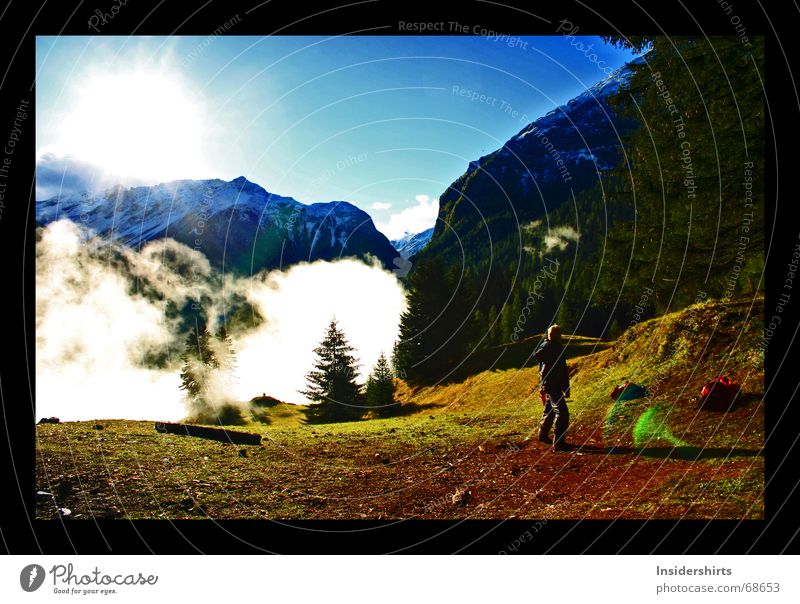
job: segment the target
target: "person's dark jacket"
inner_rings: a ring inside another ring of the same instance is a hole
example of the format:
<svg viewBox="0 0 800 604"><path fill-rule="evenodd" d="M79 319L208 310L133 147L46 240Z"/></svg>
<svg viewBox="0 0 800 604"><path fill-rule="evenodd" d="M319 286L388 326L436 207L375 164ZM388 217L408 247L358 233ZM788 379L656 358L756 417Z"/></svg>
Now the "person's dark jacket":
<svg viewBox="0 0 800 604"><path fill-rule="evenodd" d="M569 375L566 363L564 348L558 340L545 340L536 351L533 356L535 360L539 363L541 384L548 393L560 394L569 391Z"/></svg>

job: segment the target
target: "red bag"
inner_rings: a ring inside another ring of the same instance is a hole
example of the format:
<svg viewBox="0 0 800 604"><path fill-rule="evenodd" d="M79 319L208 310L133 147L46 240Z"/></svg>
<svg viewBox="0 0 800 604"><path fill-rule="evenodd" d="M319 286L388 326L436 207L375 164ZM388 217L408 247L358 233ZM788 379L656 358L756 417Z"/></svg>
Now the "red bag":
<svg viewBox="0 0 800 604"><path fill-rule="evenodd" d="M705 384L700 394L699 404L702 409L712 411L727 411L731 409L741 391L741 387L726 376L723 375Z"/></svg>

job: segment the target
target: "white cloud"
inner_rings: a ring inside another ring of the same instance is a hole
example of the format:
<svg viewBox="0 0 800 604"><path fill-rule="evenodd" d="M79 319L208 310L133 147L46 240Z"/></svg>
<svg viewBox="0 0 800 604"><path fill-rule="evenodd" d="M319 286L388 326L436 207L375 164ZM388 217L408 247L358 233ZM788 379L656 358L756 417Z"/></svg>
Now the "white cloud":
<svg viewBox="0 0 800 604"><path fill-rule="evenodd" d="M542 239L542 244L540 249L530 245L523 246L523 250L535 256L556 250L564 251L571 242L577 242L581 234L569 225L555 226L551 228L545 228L541 220L535 220L529 223L521 225L521 230L527 233L538 234Z"/></svg>
<svg viewBox="0 0 800 604"><path fill-rule="evenodd" d="M286 402L305 403L306 399L297 391L305 386L305 373L311 369L314 361L313 349L318 346L330 321L334 317L356 351L355 356L359 359L362 381L372 369L382 351L388 356L398 335L400 314L405 310L405 296L402 287L394 275L377 266L368 266L351 258L332 262L318 261L311 264L297 264L285 272L273 271L262 281L253 280L248 297L267 320L255 333L244 336L236 343L239 381L238 398L245 401L264 392Z"/></svg>
<svg viewBox="0 0 800 604"><path fill-rule="evenodd" d="M110 172L101 166L84 161L72 156L59 154L52 151L46 150L37 157L36 168L36 200L43 200L60 195L64 196L77 193L101 191L119 184L127 187L141 185L156 184L156 181L133 177L124 177Z"/></svg>
<svg viewBox="0 0 800 604"><path fill-rule="evenodd" d="M387 202L374 202L370 207L374 210L383 210L388 209L392 207L392 204Z"/></svg>
<svg viewBox="0 0 800 604"><path fill-rule="evenodd" d="M534 232L539 229L542 225L542 220L534 220L529 223L521 225L521 229L526 232Z"/></svg>
<svg viewBox="0 0 800 604"><path fill-rule="evenodd" d="M180 178L196 177L207 173L203 150L207 139L206 125L214 121L208 117L200 92L182 76L181 71L162 63L160 68L114 69L97 68L89 77L71 79L63 92L64 116L54 128L57 141L54 146L64 152L85 161L102 166L110 173L151 179L163 182Z"/></svg>
<svg viewBox="0 0 800 604"><path fill-rule="evenodd" d="M139 251L120 248L109 262L103 242L85 239L79 227L66 219L46 226L36 247L36 418L55 416L67 421L111 418L175 421L187 416L179 376L184 338L177 319L164 312L169 304L179 308L190 298L202 296L209 317L221 316L226 295L236 292L256 306L265 320L259 327L234 337L238 368L235 382L220 384L219 400L247 401L263 392L287 402L304 403L305 399L296 391L304 386L305 373L312 368L314 350L334 315L355 349L363 379L383 352L389 354L398 335L400 314L405 310L405 293L396 276L376 264L371 266L352 259L296 265L285 271L276 271L247 278L221 277L201 253L171 240L154 241ZM165 366L156 366L146 360L170 352Z"/></svg>
<svg viewBox="0 0 800 604"><path fill-rule="evenodd" d="M81 244L79 228L65 220L51 224L43 231L42 239L37 245L36 272L36 417L58 416L63 420L107 418L174 420L183 416L178 372L145 368L142 364L143 357L169 344L173 339L172 326L160 308L141 296L129 293L129 283L108 264L89 255L89 244Z"/></svg>
<svg viewBox="0 0 800 604"><path fill-rule="evenodd" d="M545 251L551 251L557 248L561 250L565 249L570 241L578 242L579 234L576 230L569 226L558 226L549 230L543 241L545 249Z"/></svg>
<svg viewBox="0 0 800 604"><path fill-rule="evenodd" d="M416 196L418 204L391 215L388 222L376 223L378 229L391 240L399 239L408 233L416 234L432 227L436 224L439 208L439 199L432 199L428 195L421 194Z"/></svg>

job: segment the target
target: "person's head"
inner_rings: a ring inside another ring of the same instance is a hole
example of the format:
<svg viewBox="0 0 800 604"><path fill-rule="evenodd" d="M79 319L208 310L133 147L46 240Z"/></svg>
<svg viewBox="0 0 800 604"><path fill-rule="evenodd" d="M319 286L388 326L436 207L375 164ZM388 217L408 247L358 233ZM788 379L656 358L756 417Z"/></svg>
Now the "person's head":
<svg viewBox="0 0 800 604"><path fill-rule="evenodd" d="M553 324L547 329L546 335L548 340L561 340L561 330L559 324Z"/></svg>

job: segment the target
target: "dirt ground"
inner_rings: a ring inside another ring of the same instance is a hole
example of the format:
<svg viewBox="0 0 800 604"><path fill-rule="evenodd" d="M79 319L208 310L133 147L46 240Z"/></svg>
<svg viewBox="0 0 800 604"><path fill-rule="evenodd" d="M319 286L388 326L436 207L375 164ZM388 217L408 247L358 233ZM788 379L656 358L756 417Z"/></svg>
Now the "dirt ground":
<svg viewBox="0 0 800 604"><path fill-rule="evenodd" d="M694 447L606 448L595 433L578 428L570 433L570 451L555 453L549 446L498 424L489 435L452 441L439 435L454 432L450 426L438 427L441 421L346 434L322 430L304 430L304 438L291 440L290 434L266 432L261 446L248 447L156 432L152 422L104 421L100 431L89 421L37 427L37 518L167 518L172 519L207 518L398 519L402 518L557 519L761 519L764 513L763 494L764 459L756 446L699 449Z"/></svg>

